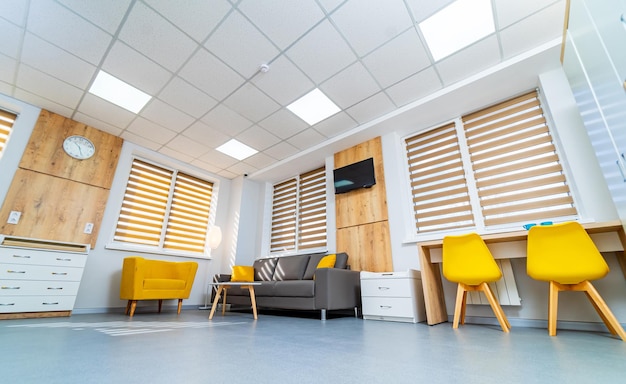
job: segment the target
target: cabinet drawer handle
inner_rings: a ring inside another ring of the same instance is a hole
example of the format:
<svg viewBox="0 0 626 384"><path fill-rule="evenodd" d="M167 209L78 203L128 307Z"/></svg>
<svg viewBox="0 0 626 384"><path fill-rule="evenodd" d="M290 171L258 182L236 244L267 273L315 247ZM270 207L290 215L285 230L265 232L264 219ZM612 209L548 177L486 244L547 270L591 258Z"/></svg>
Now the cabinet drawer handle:
<svg viewBox="0 0 626 384"><path fill-rule="evenodd" d="M64 276L68 274L69 273L61 272L52 272L52 275L57 275Z"/></svg>
<svg viewBox="0 0 626 384"><path fill-rule="evenodd" d="M13 257L16 258L21 258L28 259L32 257L28 255L20 255L14 254Z"/></svg>
<svg viewBox="0 0 626 384"><path fill-rule="evenodd" d="M2 286L1 289L6 290L17 290L21 288L20 286Z"/></svg>
<svg viewBox="0 0 626 384"><path fill-rule="evenodd" d="M19 271L11 270L7 270L8 274L9 273L25 274L27 272L25 271Z"/></svg>
<svg viewBox="0 0 626 384"><path fill-rule="evenodd" d="M380 305L380 308L383 309L391 309L392 307L393 306L385 305Z"/></svg>
<svg viewBox="0 0 626 384"><path fill-rule="evenodd" d="M72 261L72 259L70 258L56 258L57 261Z"/></svg>
<svg viewBox="0 0 626 384"><path fill-rule="evenodd" d="M62 287L48 287L47 290L61 290L64 288Z"/></svg>
<svg viewBox="0 0 626 384"><path fill-rule="evenodd" d="M42 305L57 305L60 303L58 302L43 302Z"/></svg>
<svg viewBox="0 0 626 384"><path fill-rule="evenodd" d="M391 288L389 287L383 287L379 286L378 289L381 290L388 290Z"/></svg>
<svg viewBox="0 0 626 384"><path fill-rule="evenodd" d="M14 303L0 303L0 306L13 306L16 304Z"/></svg>

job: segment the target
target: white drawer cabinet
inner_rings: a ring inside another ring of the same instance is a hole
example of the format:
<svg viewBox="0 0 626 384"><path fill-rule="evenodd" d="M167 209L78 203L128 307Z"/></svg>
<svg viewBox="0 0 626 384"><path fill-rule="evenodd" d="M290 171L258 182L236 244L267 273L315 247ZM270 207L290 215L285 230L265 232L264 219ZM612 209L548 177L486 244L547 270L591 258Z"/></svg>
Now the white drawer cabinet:
<svg viewBox="0 0 626 384"><path fill-rule="evenodd" d="M0 235L0 318L44 317L53 316L69 316L73 308L86 262L89 249L88 245L11 237Z"/></svg>
<svg viewBox="0 0 626 384"><path fill-rule="evenodd" d="M363 318L373 320L384 320L416 323L426 320L420 271L414 270L409 270L404 272L361 272L361 289Z"/></svg>

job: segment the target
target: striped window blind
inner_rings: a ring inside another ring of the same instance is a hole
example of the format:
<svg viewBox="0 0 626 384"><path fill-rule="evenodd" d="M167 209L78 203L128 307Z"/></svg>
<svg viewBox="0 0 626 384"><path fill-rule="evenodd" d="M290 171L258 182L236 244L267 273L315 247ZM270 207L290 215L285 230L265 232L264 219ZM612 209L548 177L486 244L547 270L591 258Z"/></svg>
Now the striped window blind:
<svg viewBox="0 0 626 384"><path fill-rule="evenodd" d="M474 227L479 223L485 227L535 221L574 217L578 214L541 107L537 91L526 94L462 117L459 124L452 123L405 139L408 166L417 233L457 228ZM465 177L467 172L471 174L470 178Z"/></svg>
<svg viewBox="0 0 626 384"><path fill-rule="evenodd" d="M8 138L10 134L17 115L0 109L0 157L7 144Z"/></svg>
<svg viewBox="0 0 626 384"><path fill-rule="evenodd" d="M302 174L298 176L274 185L272 209L270 244L270 253L286 253L295 252L299 250L325 247L327 243L326 228L326 183L325 168L323 167Z"/></svg>
<svg viewBox="0 0 626 384"><path fill-rule="evenodd" d="M161 249L203 254L205 249L213 189L213 183L173 170L164 168L142 160L134 159L132 165L114 237L115 242L130 243Z"/></svg>

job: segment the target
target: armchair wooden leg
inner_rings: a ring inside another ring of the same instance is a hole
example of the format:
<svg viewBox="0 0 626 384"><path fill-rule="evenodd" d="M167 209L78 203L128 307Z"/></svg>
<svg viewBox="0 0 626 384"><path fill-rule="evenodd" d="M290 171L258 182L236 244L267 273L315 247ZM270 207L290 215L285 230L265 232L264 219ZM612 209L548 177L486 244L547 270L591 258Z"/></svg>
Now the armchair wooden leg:
<svg viewBox="0 0 626 384"><path fill-rule="evenodd" d="M177 314L180 314L182 307L182 305L183 299L179 299L178 302Z"/></svg>
<svg viewBox="0 0 626 384"><path fill-rule="evenodd" d="M508 333L510 328L510 324L500 305L488 284L484 281L480 286L481 290L483 291L492 309L495 314L498 321L503 331Z"/></svg>
<svg viewBox="0 0 626 384"><path fill-rule="evenodd" d="M133 301L129 301L130 306L130 310L129 314L132 319L133 316L136 308L137 300L131 300Z"/></svg>
<svg viewBox="0 0 626 384"><path fill-rule="evenodd" d="M128 300L125 311L125 315L128 315L130 311L131 306L131 302L133 301L129 300Z"/></svg>
<svg viewBox="0 0 626 384"><path fill-rule="evenodd" d="M159 300L158 301L158 313L161 313L162 308L162 304L163 300L161 299Z"/></svg>
<svg viewBox="0 0 626 384"><path fill-rule="evenodd" d="M619 322L595 288L589 281L585 281L579 284L591 301L602 319L611 333L619 335L622 340L626 342L626 333Z"/></svg>

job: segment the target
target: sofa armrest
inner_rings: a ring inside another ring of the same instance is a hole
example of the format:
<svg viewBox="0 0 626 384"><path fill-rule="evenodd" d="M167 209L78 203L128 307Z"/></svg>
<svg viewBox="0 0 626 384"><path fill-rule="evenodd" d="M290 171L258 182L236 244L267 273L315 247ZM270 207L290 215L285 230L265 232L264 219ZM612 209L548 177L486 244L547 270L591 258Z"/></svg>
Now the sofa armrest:
<svg viewBox="0 0 626 384"><path fill-rule="evenodd" d="M351 309L355 307L360 307L361 298L360 287L360 272L351 270L331 268L322 268L315 271L315 303L316 309L326 309L330 310L343 309Z"/></svg>

